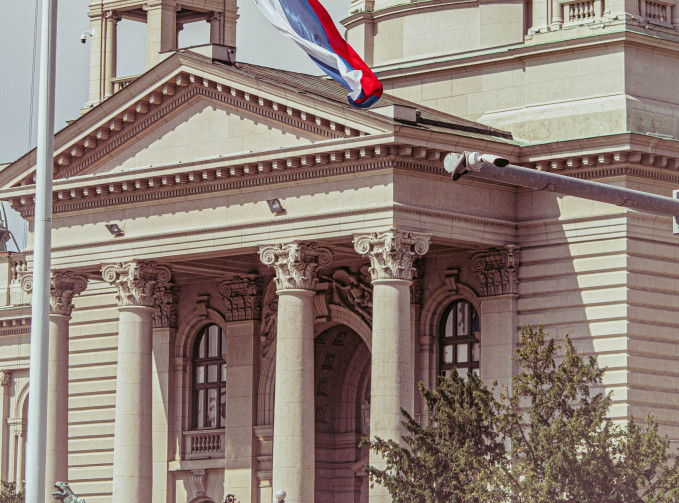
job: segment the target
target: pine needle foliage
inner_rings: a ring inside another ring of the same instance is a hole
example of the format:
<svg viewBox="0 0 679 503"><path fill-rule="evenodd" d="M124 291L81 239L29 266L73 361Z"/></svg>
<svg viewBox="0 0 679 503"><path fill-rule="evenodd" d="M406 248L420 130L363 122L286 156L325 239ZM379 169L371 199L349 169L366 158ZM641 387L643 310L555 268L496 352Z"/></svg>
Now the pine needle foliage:
<svg viewBox="0 0 679 503"><path fill-rule="evenodd" d="M18 491L15 482L10 482L0 481L0 503L24 503L24 494L22 491Z"/></svg>
<svg viewBox="0 0 679 503"><path fill-rule="evenodd" d="M386 461L386 468L366 467L371 482L388 488L394 503L679 503L679 465L666 437L660 435L653 417L640 424L631 419L622 426L607 417L613 397L601 391L604 372L594 357L583 358L567 336L561 348L539 327L523 326L514 358L517 372L510 387L506 386L497 394L472 374L463 379L454 373L433 390L420 389L432 421L430 426L420 424L402 410L406 434L402 443L377 438L363 441Z"/></svg>

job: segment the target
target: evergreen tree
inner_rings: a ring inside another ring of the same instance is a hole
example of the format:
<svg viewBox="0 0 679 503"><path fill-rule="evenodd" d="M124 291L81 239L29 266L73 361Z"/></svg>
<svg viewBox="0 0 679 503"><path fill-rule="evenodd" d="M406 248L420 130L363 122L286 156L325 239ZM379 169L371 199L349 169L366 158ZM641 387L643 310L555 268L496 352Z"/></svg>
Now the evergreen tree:
<svg viewBox="0 0 679 503"><path fill-rule="evenodd" d="M386 486L395 502L468 503L679 503L679 465L666 437L660 435L651 415L642 426L632 419L620 426L606 416L612 403L611 394L601 393L603 370L594 357L583 358L566 336L564 351L539 328L524 326L521 331L514 359L518 369L510 388L505 386L498 398L473 374L461 379L455 372L432 391L420 388L434 426L421 426L403 410L405 429L404 445L380 439L365 442L386 460L386 470L367 467L371 482Z"/></svg>

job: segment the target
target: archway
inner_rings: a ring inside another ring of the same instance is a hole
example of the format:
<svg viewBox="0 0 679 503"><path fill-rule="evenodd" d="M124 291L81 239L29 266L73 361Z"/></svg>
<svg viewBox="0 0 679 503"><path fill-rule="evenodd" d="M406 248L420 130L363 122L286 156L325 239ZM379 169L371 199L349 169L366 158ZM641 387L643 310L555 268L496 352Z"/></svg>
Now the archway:
<svg viewBox="0 0 679 503"><path fill-rule="evenodd" d="M354 330L343 324L338 324L321 332L315 339L315 384L316 480L315 503L361 503L366 484L357 463L368 455L366 448L358 448L361 437L368 434L369 420L370 352L364 341Z"/></svg>

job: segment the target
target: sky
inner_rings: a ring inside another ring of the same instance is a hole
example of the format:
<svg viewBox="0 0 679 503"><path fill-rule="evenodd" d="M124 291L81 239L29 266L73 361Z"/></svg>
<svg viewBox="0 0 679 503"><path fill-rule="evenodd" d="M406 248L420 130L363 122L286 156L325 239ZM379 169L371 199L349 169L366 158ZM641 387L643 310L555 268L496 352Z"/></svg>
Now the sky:
<svg viewBox="0 0 679 503"><path fill-rule="evenodd" d="M40 11L42 0L1 0L3 13L0 17L0 131L0 164L14 161L35 146L38 104ZM88 6L89 0L61 0L58 5L55 114L55 133L66 126L66 121L79 118L80 110L87 100L89 43L81 44L80 35L89 29ZM319 70L296 45L273 28L260 12L252 0L238 0L240 18L237 30L237 56L240 61L309 73L320 74ZM144 72L145 48L145 24L124 20L118 24L118 76L134 75ZM207 43L209 39L209 26L205 21L186 25L179 35L179 47L185 47ZM349 0L321 0L341 32L345 33L338 21L348 16ZM21 247L25 245L25 226L16 215L9 215L10 229L14 232ZM33 89L33 110L31 114L31 89Z"/></svg>

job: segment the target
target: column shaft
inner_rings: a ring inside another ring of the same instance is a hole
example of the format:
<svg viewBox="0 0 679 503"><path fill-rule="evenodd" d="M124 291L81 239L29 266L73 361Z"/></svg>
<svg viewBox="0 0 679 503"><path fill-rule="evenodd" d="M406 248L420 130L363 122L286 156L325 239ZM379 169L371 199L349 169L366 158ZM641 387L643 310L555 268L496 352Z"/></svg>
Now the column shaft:
<svg viewBox="0 0 679 503"><path fill-rule="evenodd" d="M11 374L6 371L0 371L0 479L8 482L9 470L8 471L10 448L9 450L10 439L9 428L7 422L9 415L9 386L11 378Z"/></svg>
<svg viewBox="0 0 679 503"><path fill-rule="evenodd" d="M400 410L402 408L411 413L413 409L413 376L411 367L412 355L412 347L410 333L410 281L394 279L373 281L373 330L371 374L370 434L372 438L378 436L385 439L400 440L404 432ZM370 503L391 503L391 497L384 486L376 485L370 489ZM371 451L370 456L370 464L378 468L384 468L386 464L382 457Z"/></svg>
<svg viewBox="0 0 679 503"><path fill-rule="evenodd" d="M118 16L114 13L107 13L105 57L105 78L104 93L106 98L110 97L114 92L114 88L112 80L116 77L117 55L117 30Z"/></svg>
<svg viewBox="0 0 679 503"><path fill-rule="evenodd" d="M275 401L274 410L273 476L273 492L283 489L287 492L286 503L309 503L314 501L315 481L315 430L314 397L314 327L313 304L314 291L310 290L279 290Z"/></svg>
<svg viewBox="0 0 679 503"><path fill-rule="evenodd" d="M152 441L151 414L152 392L151 388L152 364L152 308L140 306L121 306L119 322L117 383L116 394L113 481L113 503L147 502L152 500Z"/></svg>
<svg viewBox="0 0 679 503"><path fill-rule="evenodd" d="M49 351L48 374L46 450L46 465L45 478L46 486L45 501L49 501L55 482L68 480L68 388L69 342L69 316L58 314L49 314Z"/></svg>
<svg viewBox="0 0 679 503"><path fill-rule="evenodd" d="M25 426L21 424L21 431L16 436L17 447L16 466L16 479L15 479L17 491L24 491L25 487L24 483L25 479L25 450L26 446L25 437Z"/></svg>

